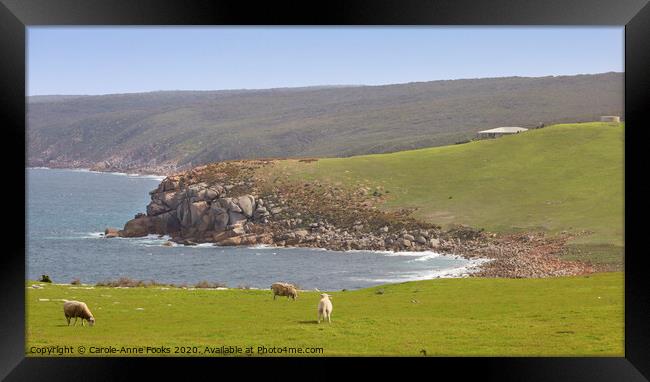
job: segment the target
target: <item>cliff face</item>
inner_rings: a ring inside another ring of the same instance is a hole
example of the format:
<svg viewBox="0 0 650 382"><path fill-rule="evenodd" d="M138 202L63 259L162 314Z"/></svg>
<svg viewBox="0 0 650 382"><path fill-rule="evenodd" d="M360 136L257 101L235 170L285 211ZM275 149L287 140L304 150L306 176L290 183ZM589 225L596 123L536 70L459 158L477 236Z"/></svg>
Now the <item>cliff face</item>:
<svg viewBox="0 0 650 382"><path fill-rule="evenodd" d="M249 194L229 197L226 188L220 185L209 185L205 183L201 183L184 186L178 177L169 177L162 182L157 189L151 192L151 201L147 208L147 215L140 215L126 224L120 235L125 237L142 236L152 233L172 235L176 239L187 240L191 239L198 242L222 241L232 236L237 236L252 232L253 223L263 224L268 222L267 218L270 214L264 204L263 200ZM268 237L256 237L256 241L269 243ZM249 241L254 238L250 236Z"/></svg>
<svg viewBox="0 0 650 382"><path fill-rule="evenodd" d="M221 183L213 182L209 184L196 178L203 168L199 168L186 173L173 175L164 179L155 190L150 192L151 201L146 208L146 214L139 214L125 225L124 229L119 232L119 236L128 237L144 236L151 233L171 235L176 240L183 242L221 242L232 237L253 234L244 238L248 241L271 243L267 235L256 235L254 231L261 231L253 228L256 224L267 224L270 214L262 199L248 193L243 193L251 183L232 184L223 174ZM235 241L231 239L224 244Z"/></svg>

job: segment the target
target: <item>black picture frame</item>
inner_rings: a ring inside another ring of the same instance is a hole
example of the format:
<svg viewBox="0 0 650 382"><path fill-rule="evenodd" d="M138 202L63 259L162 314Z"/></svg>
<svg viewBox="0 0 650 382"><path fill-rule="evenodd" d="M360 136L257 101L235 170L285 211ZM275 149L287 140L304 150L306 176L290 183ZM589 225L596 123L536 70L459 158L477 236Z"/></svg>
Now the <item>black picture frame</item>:
<svg viewBox="0 0 650 382"><path fill-rule="evenodd" d="M434 379L450 371L456 378L472 376L485 379L540 381L544 380L591 381L641 381L650 379L650 312L648 280L643 265L644 253L639 244L641 225L630 223L643 215L641 197L647 189L636 169L643 168L644 141L641 137L650 84L650 9L647 0L604 0L546 1L532 0L362 1L343 0L320 2L275 1L258 4L240 1L99 0L0 0L0 44L2 69L0 73L0 97L3 139L2 161L5 165L5 191L9 190L11 199L5 199L5 244L10 244L0 257L0 282L3 298L0 319L0 377L9 380L58 379L75 380L104 380L131 379L135 367L149 373L164 374L174 371L204 371L207 378L224 377L222 366L229 366L239 379L254 371L285 375L299 365L326 367L342 365L358 368L367 378L392 370L406 377L415 376L415 369ZM25 226L13 221L25 215L25 200L17 183L25 184L26 149L25 102L26 27L41 25L471 25L625 25L625 244L625 357L531 358L527 357L485 358L415 358L404 364L404 359L360 359L338 358L289 360L267 359L168 359L102 358L80 359L26 358L24 353L25 335ZM288 370L285 363L293 363Z"/></svg>

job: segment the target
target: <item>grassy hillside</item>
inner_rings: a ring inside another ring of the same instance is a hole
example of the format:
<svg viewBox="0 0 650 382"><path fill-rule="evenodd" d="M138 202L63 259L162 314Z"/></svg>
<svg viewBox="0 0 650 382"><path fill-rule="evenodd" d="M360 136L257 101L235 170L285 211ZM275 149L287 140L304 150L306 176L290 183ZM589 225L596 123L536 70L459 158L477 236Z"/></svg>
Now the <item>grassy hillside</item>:
<svg viewBox="0 0 650 382"><path fill-rule="evenodd" d="M27 288L27 356L32 346L63 345L73 346L78 357L77 347L83 345L88 353L90 346L171 346L196 346L203 353L205 346L323 347L323 355L394 355L421 356L423 348L428 356L542 356L624 356L623 274L618 272L581 277L542 279L442 279L403 283L360 290L332 293L334 307L331 324L315 324L318 292L303 292L296 301L272 300L270 291L250 290L200 290L145 288L74 288L70 286L47 285L42 289ZM61 303L41 300L62 298L86 301L98 321L94 327L67 327Z"/></svg>
<svg viewBox="0 0 650 382"><path fill-rule="evenodd" d="M623 73L606 74L530 78L514 77L424 82L379 86L334 87L202 92L160 92L95 96L52 96L30 97L28 101L28 157L30 165L49 166L87 166L109 159L115 167L126 169L141 166L156 166L162 163L199 164L230 159L247 159L264 157L341 156L388 152L451 144L474 136L477 130L512 125L534 126L541 122L547 124L574 121L590 121L601 115L623 114Z"/></svg>
<svg viewBox="0 0 650 382"><path fill-rule="evenodd" d="M601 123L581 123L556 125L494 140L475 141L465 144L386 154L339 158L329 158L307 163L295 161L279 162L276 175L288 174L295 178L315 179L352 186L380 187L379 191L391 196L383 208L417 207L415 216L436 224L447 225L454 223L466 224L496 232L509 232L523 230L541 230L553 233L564 231L576 232L587 230L594 233L575 240L576 244L590 245L588 250L607 261L620 259L623 244L624 200L623 162L624 158L624 128L621 124ZM580 256L579 251L571 256Z"/></svg>

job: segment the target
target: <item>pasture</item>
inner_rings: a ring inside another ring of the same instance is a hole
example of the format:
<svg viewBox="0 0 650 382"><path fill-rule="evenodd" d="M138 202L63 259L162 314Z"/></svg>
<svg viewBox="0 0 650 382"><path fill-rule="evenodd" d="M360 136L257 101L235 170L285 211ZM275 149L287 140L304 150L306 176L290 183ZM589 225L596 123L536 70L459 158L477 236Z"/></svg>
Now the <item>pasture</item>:
<svg viewBox="0 0 650 382"><path fill-rule="evenodd" d="M121 288L43 284L43 289L32 289L33 282L26 282L27 331L26 356L42 355L29 351L52 346L72 346L77 357L79 345L86 349L84 356L122 356L131 354L89 354L90 347L170 347L170 354L141 354L180 356L220 356L224 353L208 353L224 347L254 347L253 355L358 356L601 356L624 356L624 308L623 275L620 271L587 276L540 279L490 279L486 278L440 279L393 284L359 290L331 292L333 305L332 324L316 323L319 291L301 292L295 302L283 297L273 301L271 290L222 290L149 287ZM80 300L86 302L97 319L94 327L67 326L60 301L54 299ZM256 353L259 346L270 348L322 348L322 354ZM190 353L173 353L178 347Z"/></svg>

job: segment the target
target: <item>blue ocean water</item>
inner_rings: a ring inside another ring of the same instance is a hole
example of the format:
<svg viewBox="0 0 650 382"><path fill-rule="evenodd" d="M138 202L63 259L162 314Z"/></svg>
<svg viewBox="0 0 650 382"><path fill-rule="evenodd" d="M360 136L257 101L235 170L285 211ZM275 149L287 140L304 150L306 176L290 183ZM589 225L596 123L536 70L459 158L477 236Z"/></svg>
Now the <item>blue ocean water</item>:
<svg viewBox="0 0 650 382"><path fill-rule="evenodd" d="M465 274L475 263L461 258L442 256L432 252L402 253L359 251L338 252L315 249L264 247L220 247L207 244L196 246L162 246L166 239L153 235L143 238L121 238L105 239L100 235L106 227L120 228L138 212L143 212L149 200L149 191L157 187L161 177L136 176L116 173L102 173L79 170L28 168L27 172L26 251L26 277L33 280L47 273L55 283L68 283L78 277L84 284L122 277L190 285L203 280L224 283L230 287L246 286L267 289L274 281L294 282L304 289L336 290L362 288L386 283L442 277L453 277Z"/></svg>

